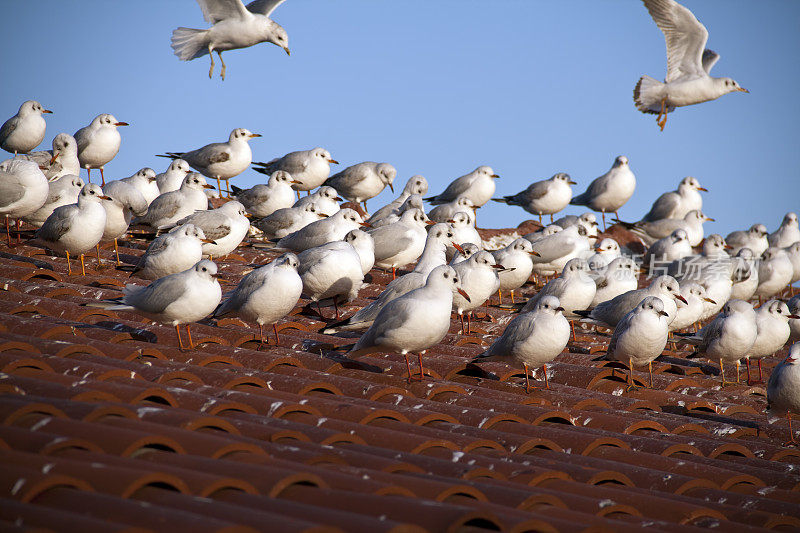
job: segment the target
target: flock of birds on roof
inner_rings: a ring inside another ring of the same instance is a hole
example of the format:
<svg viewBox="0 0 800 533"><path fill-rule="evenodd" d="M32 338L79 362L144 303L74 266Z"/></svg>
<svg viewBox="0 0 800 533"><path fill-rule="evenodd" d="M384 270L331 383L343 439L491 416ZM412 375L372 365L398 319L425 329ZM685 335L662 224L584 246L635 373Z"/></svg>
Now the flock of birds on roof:
<svg viewBox="0 0 800 533"><path fill-rule="evenodd" d="M604 358L627 364L629 388L637 387L632 372L635 366L648 366L652 388L652 362L663 352L669 339L697 346L694 354L718 362L725 386L724 363L739 365L744 358L750 384L750 359L757 361L761 380L761 359L800 339L800 294L785 302L780 299L800 277L800 230L796 213L787 213L774 233L761 224L725 236L705 235L701 191L706 191L694 177L683 178L675 191L663 193L638 222L620 222L617 211L632 198L637 182L626 156L616 157L610 169L575 197L572 178L562 171L515 194L494 199L497 173L483 165L451 182L442 193L425 198L429 183L420 175L410 177L398 197L368 216L366 202L393 185L397 172L390 163L359 162L331 176L332 155L323 147L293 152L265 163L253 162L249 141L260 136L240 127L227 140L189 151L163 154L172 160L163 174L146 167L129 177L105 182L104 168L120 150L120 120L103 113L72 135L61 133L52 140L52 150L34 151L45 137L44 107L29 100L0 128L0 146L15 157L0 163L0 214L5 214L8 245L13 246L10 219L16 220L18 243L21 221L38 228L32 239L50 250L65 253L71 275L70 256L78 255L85 275L85 255L104 241L113 241L119 266L118 242L133 224L156 234L131 274L152 281L148 286L128 285L119 299L91 304L113 310L131 310L176 327L180 349L184 349L180 326L185 323L191 349L191 322L231 314L258 325L260 342L265 344L264 327L272 325L278 343L277 322L293 310L303 294L318 306L332 303L336 315L321 332L363 331L346 353L349 358L376 351L397 352L405 357L409 380L425 378L422 355L446 336L453 311L460 317L462 333L469 333L472 311L498 294L498 305L517 313L502 333L471 365L496 360L523 365L527 392L535 369L541 367L548 388L547 364L561 354L575 335L575 321L613 330ZM643 0L666 37L669 63L666 84L644 76L636 86L635 101L641 111L657 113L662 130L668 113L676 107L713 99L739 88L734 80L709 78L708 71L719 56L704 49L707 32L688 10L672 0ZM206 20L215 24L210 30L176 29L172 40L177 56L187 60L268 41L288 49L288 36L269 16L280 1L199 0ZM551 224L488 251L476 228L476 211L491 200L519 207L539 218L549 215ZM223 296L214 261L234 251L248 235L256 237L254 246L286 250L281 256L245 275L234 290ZM767 391L771 408L781 412L800 411L800 345L771 374ZM355 299L373 267L391 270L393 279L376 300L342 320L338 307ZM607 214L638 237L647 249L642 262L611 237L600 239L595 212L600 212L605 232ZM248 190L230 186L229 181L251 167L270 178ZM525 302L515 302L515 291L532 282L539 289ZM552 217L571 204L592 210L580 216ZM228 196L219 208L210 208L210 196ZM90 169L100 169L101 186L90 182ZM410 353L419 356L419 374L411 372ZM638 288L641 272L650 272L649 285ZM511 305L502 305L502 292L510 293ZM396 272L413 265L413 269L398 277ZM78 176L86 168L87 183ZM434 206L427 214L424 201Z"/></svg>

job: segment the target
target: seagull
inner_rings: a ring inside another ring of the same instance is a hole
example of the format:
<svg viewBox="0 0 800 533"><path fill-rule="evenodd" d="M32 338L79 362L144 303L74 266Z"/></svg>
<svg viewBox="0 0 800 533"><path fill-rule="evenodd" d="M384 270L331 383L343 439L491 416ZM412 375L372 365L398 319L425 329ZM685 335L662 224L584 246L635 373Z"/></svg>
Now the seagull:
<svg viewBox="0 0 800 533"><path fill-rule="evenodd" d="M792 294L794 289L790 285L800 280L800 241L798 241L789 246L784 249L788 256L793 266L793 273L789 283L790 283L789 289Z"/></svg>
<svg viewBox="0 0 800 533"><path fill-rule="evenodd" d="M169 152L158 156L174 159L183 159L194 169L207 177L216 179L218 191L222 194L220 180L225 179L228 193L230 193L229 179L239 175L250 166L252 159L252 154L248 141L262 135L253 133L244 128L236 128L230 133L228 142L212 143L192 151L183 153ZM205 0L210 2L216 0Z"/></svg>
<svg viewBox="0 0 800 533"><path fill-rule="evenodd" d="M547 374L547 364L555 359L566 347L570 336L570 326L563 314L563 309L558 298L552 295L548 295L541 298L530 311L524 311L513 320L486 351L471 361L472 364L490 361L498 361L522 363L525 375L525 392L530 393L530 367L543 367L545 388L550 389Z"/></svg>
<svg viewBox="0 0 800 533"><path fill-rule="evenodd" d="M547 295L552 295L558 298L566 318L570 319L579 318L575 311L586 309L591 305L596 293L596 286L594 281L589 275L590 270L586 261L580 258L574 258L567 262L559 277L550 281L534 296L523 306L523 312L531 310L535 304ZM571 323L573 340L575 338L574 327Z"/></svg>
<svg viewBox="0 0 800 533"><path fill-rule="evenodd" d="M177 221L176 225L192 224L196 227L201 229L205 235L211 242L203 244L203 255L210 258L226 256L234 250L244 239L248 232L250 225L245 208L239 201L231 200L216 209L198 211Z"/></svg>
<svg viewBox="0 0 800 533"><path fill-rule="evenodd" d="M758 257L770 246L768 240L768 231L764 224L757 223L753 225L746 231L735 231L729 234L725 239L726 243L732 247L730 251L730 255L736 255L741 248L748 247Z"/></svg>
<svg viewBox="0 0 800 533"><path fill-rule="evenodd" d="M452 266L460 278L462 287L469 297L459 294L453 294L453 308L461 320L461 333L471 334L470 319L471 311L482 305L498 290L500 285L498 271L506 269L503 265L497 263L491 253L484 251L479 251L466 260ZM464 329L464 315L465 311L467 316L467 325Z"/></svg>
<svg viewBox="0 0 800 533"><path fill-rule="evenodd" d="M641 238L645 245L650 246L659 239L665 238L678 229L682 229L686 232L690 246L698 246L703 239L704 234L703 223L707 221L714 221L714 219L709 217L698 210L693 210L688 213L681 219L663 219L652 222L645 222L629 223L621 221L617 218L613 219L614 222L620 224Z"/></svg>
<svg viewBox="0 0 800 533"><path fill-rule="evenodd" d="M258 184L249 189L241 189L235 186L231 187L235 193L232 197L244 205L248 213L260 218L268 216L279 209L291 207L294 202L294 193L290 185L300 183L293 179L289 173L284 171L276 171L269 178L267 184Z"/></svg>
<svg viewBox="0 0 800 533"><path fill-rule="evenodd" d="M281 238L277 243L277 247L299 252L328 243L342 240L349 231L365 225L360 215L354 209L344 208L331 216L311 223L300 229Z"/></svg>
<svg viewBox="0 0 800 533"><path fill-rule="evenodd" d="M739 299L749 301L754 295L759 283L758 276L758 266L756 258L752 251L748 248L741 248L732 260L733 264L733 281L730 297L732 299Z"/></svg>
<svg viewBox="0 0 800 533"><path fill-rule="evenodd" d="M767 387L767 394L768 410L773 413L786 414L788 419L790 440L785 445L797 445L791 425L792 417L792 412L800 412L800 373L800 343L795 343L790 349L789 356L782 362L774 368L770 376Z"/></svg>
<svg viewBox="0 0 800 533"><path fill-rule="evenodd" d="M498 274L500 284L498 292L499 303L502 304L502 290L510 291L512 304L514 303L514 291L520 288L527 282L531 275L533 266L531 256L536 256L539 254L534 251L530 242L523 238L517 238L505 247L501 249L490 252L494 257L497 263L502 264L506 270L500 271Z"/></svg>
<svg viewBox="0 0 800 533"><path fill-rule="evenodd" d="M686 304L676 299L677 309L676 316L669 325L670 332L683 330L700 320L704 313L705 307L704 302L716 305L716 301L708 297L705 288L701 285L695 282L690 282L681 286L681 290L686 300Z"/></svg>
<svg viewBox="0 0 800 533"><path fill-rule="evenodd" d="M119 257L118 239L125 235L128 230L134 216L142 216L147 212L148 202L138 189L124 180L109 181L103 188L103 193L111 199L102 203L106 213L106 222L102 238L105 242L113 239L117 266L121 264ZM97 248L99 264L99 243Z"/></svg>
<svg viewBox="0 0 800 533"><path fill-rule="evenodd" d="M621 256L621 250L618 242L612 238L603 238L594 249L594 253L588 257L587 262L591 270L596 271L602 271L615 259Z"/></svg>
<svg viewBox="0 0 800 533"><path fill-rule="evenodd" d="M644 113L657 114L657 122L662 132L666 124L668 113L678 107L696 104L716 99L726 94L737 91L750 92L738 85L736 81L729 77L713 78L708 74L720 56L716 52L705 48L708 38L708 31L688 9L673 0L642 0L656 24L665 36L667 52L667 72L664 84L646 75L639 79L634 89L634 101L638 109Z"/></svg>
<svg viewBox="0 0 800 533"><path fill-rule="evenodd" d="M162 194L150 203L147 213L142 217L137 218L134 222L138 224L144 224L157 229L172 227L176 222L198 210L205 210L208 206L208 199L203 190L208 189L213 189L212 185L207 184L205 180L200 174L193 172L187 175L180 189Z"/></svg>
<svg viewBox="0 0 800 533"><path fill-rule="evenodd" d="M47 198L43 206L33 213L24 217L24 221L37 227L41 227L44 222L51 213L57 208L61 206L76 203L79 193L85 184L79 176L67 174L49 182L49 190Z"/></svg>
<svg viewBox="0 0 800 533"><path fill-rule="evenodd" d="M797 213L790 212L785 215L779 228L773 233L768 236L769 246L772 246L785 248L800 240L800 228Z"/></svg>
<svg viewBox="0 0 800 533"><path fill-rule="evenodd" d="M741 300L730 300L723 306L720 314L711 322L695 334L684 338L686 342L697 345L697 351L688 357L705 356L710 359L719 361L722 380L722 386L730 384L725 379L723 361L735 362L737 370L737 383L739 383L739 377L740 359L748 353L757 338L757 328L755 312L750 304Z"/></svg>
<svg viewBox="0 0 800 533"><path fill-rule="evenodd" d="M687 232L683 229L678 228L666 237L656 240L647 250L643 258L643 266L650 272L664 271L669 268L674 261L678 261L691 255L692 249Z"/></svg>
<svg viewBox="0 0 800 533"><path fill-rule="evenodd" d="M541 224L543 214L549 214L551 223L553 223L553 214L562 210L570 203L573 194L571 186L576 184L567 173L558 172L549 179L535 182L528 186L525 190L514 195L491 199L494 201L522 207L525 211L538 216Z"/></svg>
<svg viewBox="0 0 800 533"><path fill-rule="evenodd" d="M780 248L774 247L769 247L761 256L761 260L758 266L758 278L759 282L754 295L761 301L766 298L769 298L777 294L785 288L790 282L794 273L794 268L790 258L786 251Z"/></svg>
<svg viewBox="0 0 800 533"><path fill-rule="evenodd" d="M746 382L753 385L750 375L750 358L757 359L759 371L759 379L756 383L762 383L763 379L761 367L761 359L772 355L781 350L789 339L791 333L789 321L800 319L800 315L792 314L787 304L779 300L770 300L759 307L756 313L757 337L752 346L745 356L748 377Z"/></svg>
<svg viewBox="0 0 800 533"><path fill-rule="evenodd" d="M33 152L23 155L21 154L16 157L35 162L43 172L48 181L52 181L66 175L79 175L80 171L80 163L78 158L77 143L72 135L65 133L60 133L54 137L52 144L52 150Z"/></svg>
<svg viewBox="0 0 800 533"><path fill-rule="evenodd" d="M478 232L475 227L475 221L474 216L470 216L468 212L457 212L449 221L448 221L454 233L454 241L461 244L462 246L466 243L471 243L476 245L482 247L483 242ZM456 251L454 247L448 248L448 257L452 258Z"/></svg>
<svg viewBox="0 0 800 533"><path fill-rule="evenodd" d="M582 194L572 198L569 205L578 205L585 206L595 211L601 211L605 232L605 212L613 212L618 219L617 211L631 198L636 186L636 179L629 167L627 156L619 155L615 160L611 168L608 172L592 181L586 191Z"/></svg>
<svg viewBox="0 0 800 533"><path fill-rule="evenodd" d="M500 177L488 166L480 166L471 172L458 178L449 184L445 191L438 195L424 199L434 205L452 201L456 199L460 196L465 196L470 199L476 207L480 207L487 203L491 198L495 191L496 186L494 180Z"/></svg>
<svg viewBox="0 0 800 533"><path fill-rule="evenodd" d="M460 196L455 200L437 205L427 214L432 221L439 222L446 222L452 219L456 213L461 212L471 215L474 214L476 207L468 197L464 196ZM471 216L471 223L475 216Z"/></svg>
<svg viewBox="0 0 800 533"><path fill-rule="evenodd" d="M605 357L609 360L624 362L628 364L628 390L636 388L632 375L634 365L648 365L650 380L649 386L653 389L652 361L660 355L666 346L669 332L668 327L669 315L664 309L664 302L656 296L647 296L636 307L627 313L615 326Z"/></svg>
<svg viewBox="0 0 800 533"><path fill-rule="evenodd" d="M586 212L578 216L574 215L566 215L556 220L553 224L558 226L563 229L565 229L573 225L582 225L586 227L586 229L593 230L598 227L595 214L591 212Z"/></svg>
<svg viewBox="0 0 800 533"><path fill-rule="evenodd" d="M219 304L222 296L221 288L216 278L218 271L217 265L209 260L201 260L187 270L160 278L144 287L129 284L123 290L123 296L116 299L87 304L91 307L98 307L115 311L135 311L159 322L174 325L177 333L180 351L185 350L180 334L180 324L186 324L189 341L188 349L194 349L190 331L190 324L198 321L212 314Z"/></svg>
<svg viewBox="0 0 800 533"><path fill-rule="evenodd" d="M343 198L339 197L337 191L332 187L322 185L317 191L295 201L292 205L294 207L300 207L310 203L314 203L318 212L327 216L331 216L341 209L338 202L342 202Z"/></svg>
<svg viewBox="0 0 800 533"><path fill-rule="evenodd" d="M424 213L424 205L421 195L413 194L406 198L400 207L390 212L383 217L372 222L373 218L368 219L368 222L372 227L377 228L395 223L400 220L401 217L404 212L411 209L418 209Z"/></svg>
<svg viewBox="0 0 800 533"><path fill-rule="evenodd" d="M693 272L697 273L710 266L714 265L718 262L729 262L730 258L726 250L732 249L720 234L710 234L703 240L702 251L700 255L692 255L686 254L682 258L674 260L669 264L667 274L671 275L677 279ZM649 254L652 249L652 245L648 252ZM676 232L681 231L685 230L676 230ZM679 255L684 252L680 251Z"/></svg>
<svg viewBox="0 0 800 533"><path fill-rule="evenodd" d="M198 0L205 21L211 23L212 27L206 30L181 27L176 28L172 33L171 44L174 53L180 60L189 61L208 54L211 60L209 79L213 76L214 65L213 52L217 53L222 66L220 73L221 80L225 79L226 67L221 55L223 51L250 47L262 42L269 42L281 47L290 55L287 32L280 25L269 18L272 13L284 0L254 0L245 6L241 0Z"/></svg>
<svg viewBox="0 0 800 533"><path fill-rule="evenodd" d="M41 104L34 100L24 101L20 107L17 114L5 121L0 129L0 148L13 154L22 153L27 153L36 148L44 139L46 128L46 123L42 115L52 113L52 111L43 108Z"/></svg>
<svg viewBox="0 0 800 533"><path fill-rule="evenodd" d="M592 248L585 228L579 224L532 242L532 248L540 255L533 258L533 272L547 275L560 273L568 261L577 257L581 257Z"/></svg>
<svg viewBox="0 0 800 533"><path fill-rule="evenodd" d="M308 248L298 254L299 264L298 272L302 280L303 286L303 293L313 302L317 302L319 313L322 317L320 300L332 300L335 310L335 317L338 321L340 317L338 304L349 302L356 298L363 283L364 276L361 265L361 258L358 252L350 243L344 240L340 240Z"/></svg>
<svg viewBox="0 0 800 533"><path fill-rule="evenodd" d="M201 260L203 255L203 243L214 243L204 235L202 230L191 224L186 224L175 228L153 240L139 260L131 274L146 279L156 279L181 272L191 267Z"/></svg>
<svg viewBox="0 0 800 533"><path fill-rule="evenodd" d="M165 173L156 174L156 184L160 193L168 192L179 189L186 175L191 172L191 168L185 160L179 158L172 160Z"/></svg>
<svg viewBox="0 0 800 533"><path fill-rule="evenodd" d="M213 316L218 318L231 314L235 314L244 320L258 323L261 346L265 343L263 325L272 325L277 346L279 342L277 322L291 312L297 303L302 293L303 283L298 273L299 259L294 253L289 252L278 257L268 264L256 269L244 276L236 287L215 310Z"/></svg>
<svg viewBox="0 0 800 533"><path fill-rule="evenodd" d="M8 245L12 247L9 221L12 217L16 222L18 240L19 242L19 220L36 212L46 203L49 195L49 185L44 175L34 162L18 159L9 159L0 163L0 215L5 215Z"/></svg>
<svg viewBox="0 0 800 533"><path fill-rule="evenodd" d="M106 196L99 185L87 183L78 196L77 203L59 207L47 218L42 226L33 237L48 247L66 253L68 272L71 276L71 268L69 259L70 253L80 255L82 273L85 277L84 253L95 247L103 237L106 221L106 212L101 202L110 201L110 197Z"/></svg>
<svg viewBox="0 0 800 533"><path fill-rule="evenodd" d="M699 191L707 192L706 188L702 187L697 179L688 175L680 181L677 190L664 193L653 203L648 213L644 215L639 222L652 222L663 219L668 219L672 218L679 219L684 217L689 211L702 209L702 198Z"/></svg>
<svg viewBox="0 0 800 533"><path fill-rule="evenodd" d="M800 338L800 319L790 319L789 324L791 333L790 338L790 342L797 342ZM791 298L787 303L791 313L795 315L800 315L800 293Z"/></svg>
<svg viewBox="0 0 800 533"><path fill-rule="evenodd" d="M398 214L398 210L410 196L415 195L422 196L428 193L428 182L422 175L415 175L408 179L401 194L398 197L376 211L367 221L375 227L378 227L377 222L392 214Z"/></svg>
<svg viewBox="0 0 800 533"><path fill-rule="evenodd" d="M445 265L437 266L430 274L424 286L409 292L385 305L378 314L370 327L359 339L347 354L352 357L379 351L399 352L406 360L409 383L413 379L407 354L417 352L419 359L420 369L419 380L425 379L422 364L422 354L429 348L440 342L448 332L450 325L450 316L453 305L453 292L469 300L469 296L461 287L461 281L453 268Z"/></svg>
<svg viewBox="0 0 800 533"><path fill-rule="evenodd" d="M338 161L334 160L326 149L319 147L309 150L292 152L265 163L261 162L253 163L256 172L270 175L278 170L283 170L291 174L294 179L301 183L293 185L299 200L299 191L309 191L318 187L324 183L330 174L330 164L338 164Z"/></svg>
<svg viewBox="0 0 800 533"><path fill-rule="evenodd" d="M675 299L687 304L686 300L681 294L681 290L677 281L670 276L664 275L653 279L648 287L627 292L607 301L601 303L591 310L575 310L576 314L584 317L583 322L613 327L630 311L636 307L646 296L658 296L662 301L663 309L668 315L667 324L671 323L676 317L677 305Z"/></svg>
<svg viewBox="0 0 800 533"><path fill-rule="evenodd" d="M361 269L364 276L373 268L375 262L374 245L374 240L370 234L359 229L354 229L347 233L343 240L351 245L356 251L360 257Z"/></svg>
<svg viewBox="0 0 800 533"><path fill-rule="evenodd" d="M148 205L157 197L162 193L157 184L157 177L155 172L152 168L144 167L129 177L118 180L134 187L141 193Z"/></svg>
<svg viewBox="0 0 800 533"><path fill-rule="evenodd" d="M620 256L609 263L605 269L600 273L594 273L590 272L590 276L593 277L596 287L595 295L591 303L587 308L593 308L601 303L612 299L627 292L636 290L638 286L638 274L639 268L632 259L626 256Z"/></svg>
<svg viewBox="0 0 800 533"><path fill-rule="evenodd" d="M460 245L453 243L453 234L451 228L446 224L440 223L432 225L429 230L424 250L414 269L409 273L391 281L377 298L348 318L342 321L330 324L321 330L322 333L329 334L334 333L340 330L355 331L364 330L371 326L375 318L383 307L391 301L413 290L424 286L428 276L433 269L446 263L446 247L453 244L460 249Z"/></svg>
<svg viewBox="0 0 800 533"><path fill-rule="evenodd" d="M316 204L312 203L297 207L283 208L277 210L271 214L255 222L254 225L263 232L265 238L270 239L281 238L301 229L313 222L317 221L321 218L326 218L326 215L317 211Z"/></svg>
<svg viewBox="0 0 800 533"><path fill-rule="evenodd" d="M418 259L424 249L427 237L426 226L428 219L422 211L417 209L409 209L402 214L398 222L376 228L370 231L375 244L375 265L383 269L392 269L393 280L396 276L396 270Z"/></svg>
<svg viewBox="0 0 800 533"><path fill-rule="evenodd" d="M82 168L87 169L88 182L91 182L90 171L94 168L99 168L101 175L101 184L105 186L104 171L104 166L114 158L119 151L121 140L118 127L130 125L128 123L119 121L112 114L100 114L87 126L78 130L73 136L77 144L79 161Z"/></svg>
<svg viewBox="0 0 800 533"><path fill-rule="evenodd" d="M364 211L367 212L366 201L380 194L387 186L394 192L392 183L397 173L395 167L388 163L379 163L367 161L346 168L340 172L327 179L324 184L335 188L344 198L357 204L363 203Z"/></svg>

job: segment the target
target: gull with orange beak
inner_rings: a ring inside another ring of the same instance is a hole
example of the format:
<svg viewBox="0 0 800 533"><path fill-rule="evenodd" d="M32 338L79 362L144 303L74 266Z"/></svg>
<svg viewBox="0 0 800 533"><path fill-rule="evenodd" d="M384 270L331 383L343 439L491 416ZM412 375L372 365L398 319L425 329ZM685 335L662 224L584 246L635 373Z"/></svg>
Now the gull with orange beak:
<svg viewBox="0 0 800 533"><path fill-rule="evenodd" d="M144 224L156 229L171 228L181 219L199 210L206 210L208 206L208 200L205 193L205 189L213 189L200 174L193 172L186 176L180 189L161 194L151 202L145 215L136 219L134 224Z"/></svg>
<svg viewBox="0 0 800 533"><path fill-rule="evenodd" d="M46 123L42 115L52 113L52 111L43 108L39 102L30 99L21 105L16 115L8 119L0 128L0 148L14 154L27 153L36 148L44 139L46 128Z"/></svg>
<svg viewBox="0 0 800 533"><path fill-rule="evenodd" d="M236 128L230 133L228 142L212 143L195 150L183 153L169 152L158 156L173 159L183 159L194 169L208 178L216 179L218 191L222 195L220 179L226 181L226 193L230 196L230 179L237 176L249 167L252 161L252 152L248 143L250 139L262 136L243 128Z"/></svg>
<svg viewBox="0 0 800 533"><path fill-rule="evenodd" d="M183 271L191 267L203 258L203 244L214 244L214 241L206 237L203 231L192 224L185 224L175 228L170 231L159 236L151 242L144 254L140 256L139 261L130 275L151 280L156 279Z"/></svg>
<svg viewBox="0 0 800 533"><path fill-rule="evenodd" d="M71 175L78 176L80 172L80 164L78 159L77 144L73 136L66 133L60 133L54 137L52 144L52 150L34 152L24 155L18 155L17 158L24 159L35 162L43 172L48 181L52 182L65 175Z"/></svg>
<svg viewBox="0 0 800 533"><path fill-rule="evenodd" d="M234 198L243 204L246 210L255 217L263 218L280 209L292 207L294 200L294 193L291 186L298 183L287 171L276 171L269 178L267 184L258 184L249 189L241 189L233 186Z"/></svg>
<svg viewBox="0 0 800 533"><path fill-rule="evenodd" d="M706 188L702 187L697 179L691 176L687 176L681 180L676 190L667 192L658 197L651 207L648 213L644 215L639 222L651 222L664 219L678 219L682 218L692 210L702 211L703 200L700 192L707 192Z"/></svg>
<svg viewBox="0 0 800 533"><path fill-rule="evenodd" d="M322 185L330 175L330 164L339 164L326 149L319 147L309 150L295 151L267 162L253 162L255 172L270 175L279 170L285 171L292 175L293 179L301 182L292 186L296 192L299 200L299 191L310 191Z"/></svg>
<svg viewBox="0 0 800 533"><path fill-rule="evenodd" d="M130 125L125 122L118 121L113 115L104 113L95 117L89 125L80 129L74 134L74 138L77 143L78 157L81 167L87 169L87 181L91 182L90 173L92 168L99 168L101 175L101 183L105 186L104 173L104 166L116 156L120 149L121 137L117 127Z"/></svg>

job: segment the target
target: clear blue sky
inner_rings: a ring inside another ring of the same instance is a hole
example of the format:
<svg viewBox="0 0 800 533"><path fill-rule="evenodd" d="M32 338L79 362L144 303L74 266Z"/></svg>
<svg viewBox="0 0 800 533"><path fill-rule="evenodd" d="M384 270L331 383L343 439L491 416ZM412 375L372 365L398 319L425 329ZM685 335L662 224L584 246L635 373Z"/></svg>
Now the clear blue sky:
<svg viewBox="0 0 800 533"><path fill-rule="evenodd" d="M430 180L432 193L440 192L450 180L486 163L499 172L498 194L514 194L531 182L565 170L577 181L576 194L610 166L616 154L627 155L639 182L635 195L620 211L622 219L638 219L661 191L674 189L681 177L695 175L709 190L704 211L718 220L706 229L724 234L759 221L774 230L787 210L800 210L800 99L796 98L800 80L800 2L789 0L683 0L710 32L709 47L722 55L712 74L733 76L751 94L735 93L709 103L676 110L661 134L653 116L640 114L632 103L632 88L642 73L663 79L666 65L663 37L639 0L478 1L466 0L288 0L272 15L289 33L292 57L270 43L225 53L229 78L208 80L208 57L180 63L169 46L170 31L177 26L207 28L197 4L190 0L5 1L0 8L4 75L0 106L3 119L14 114L22 101L33 97L52 110L43 150L60 131L72 133L104 111L132 124L123 130L121 153L106 168L108 178L124 177L147 165L163 172L167 162L154 154L192 149L210 142L226 140L231 129L242 126L265 136L250 143L256 160L266 160L293 150L324 146L345 166L365 160L388 161L398 169L398 185L417 172ZM483 228L514 225L528 217L521 209L492 203L478 213ZM264 177L249 170L233 182L245 187L259 182ZM390 198L388 189L377 200Z"/></svg>

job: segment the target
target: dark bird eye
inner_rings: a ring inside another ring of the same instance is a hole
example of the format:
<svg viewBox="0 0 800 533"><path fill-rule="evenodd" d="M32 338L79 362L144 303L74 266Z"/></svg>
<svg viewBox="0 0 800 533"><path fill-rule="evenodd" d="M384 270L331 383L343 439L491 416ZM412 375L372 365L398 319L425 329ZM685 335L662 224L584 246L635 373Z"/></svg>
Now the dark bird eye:
<svg viewBox="0 0 800 533"><path fill-rule="evenodd" d="M448 273L444 273L444 277L447 278L449 277L449 274Z"/></svg>

